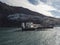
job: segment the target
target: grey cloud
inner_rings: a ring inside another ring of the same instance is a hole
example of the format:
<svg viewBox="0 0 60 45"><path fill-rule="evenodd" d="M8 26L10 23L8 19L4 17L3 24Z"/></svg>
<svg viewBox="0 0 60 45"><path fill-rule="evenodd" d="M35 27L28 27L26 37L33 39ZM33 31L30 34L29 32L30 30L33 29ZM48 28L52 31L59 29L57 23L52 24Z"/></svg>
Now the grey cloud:
<svg viewBox="0 0 60 45"><path fill-rule="evenodd" d="M59 15L60 18L60 12L56 11L52 10L54 11L50 11L54 16L58 18Z"/></svg>
<svg viewBox="0 0 60 45"><path fill-rule="evenodd" d="M40 2L40 0L28 0L31 4L36 5L38 5Z"/></svg>

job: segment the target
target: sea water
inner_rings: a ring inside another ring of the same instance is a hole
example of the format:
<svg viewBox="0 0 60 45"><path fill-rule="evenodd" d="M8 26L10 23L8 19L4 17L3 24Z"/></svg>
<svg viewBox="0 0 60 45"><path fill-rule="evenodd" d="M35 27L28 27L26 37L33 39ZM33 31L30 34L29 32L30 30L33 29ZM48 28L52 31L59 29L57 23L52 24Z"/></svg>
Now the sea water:
<svg viewBox="0 0 60 45"><path fill-rule="evenodd" d="M0 28L0 45L60 45L60 27L55 27L51 29L38 29L41 30L46 30L44 31L35 31L37 30L33 31L21 31L22 30L19 28ZM19 31L17 30L21 30Z"/></svg>

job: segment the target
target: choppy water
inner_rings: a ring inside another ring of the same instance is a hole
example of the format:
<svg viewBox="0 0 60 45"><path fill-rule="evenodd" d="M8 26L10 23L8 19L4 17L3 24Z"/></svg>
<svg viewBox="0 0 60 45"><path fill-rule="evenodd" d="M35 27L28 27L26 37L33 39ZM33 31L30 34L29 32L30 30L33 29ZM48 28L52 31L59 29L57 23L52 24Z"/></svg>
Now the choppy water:
<svg viewBox="0 0 60 45"><path fill-rule="evenodd" d="M44 29L49 31L22 31L24 32L20 31L15 31L20 29L18 28L0 28L0 45L60 45L60 27L56 27L53 29ZM41 29L40 28L40 30L41 30Z"/></svg>

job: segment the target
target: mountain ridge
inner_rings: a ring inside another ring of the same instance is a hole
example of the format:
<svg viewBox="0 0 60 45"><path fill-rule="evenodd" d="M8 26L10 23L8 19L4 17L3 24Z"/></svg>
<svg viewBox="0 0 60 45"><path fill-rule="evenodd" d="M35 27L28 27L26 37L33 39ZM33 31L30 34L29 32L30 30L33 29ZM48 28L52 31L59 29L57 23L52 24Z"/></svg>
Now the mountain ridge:
<svg viewBox="0 0 60 45"><path fill-rule="evenodd" d="M0 26L13 26L11 25L15 26L19 26L19 25L21 21L21 20L17 21L18 20L11 20L14 22L10 22L12 21L8 19L10 18L6 18L10 15L16 15L14 14L19 13L19 16L21 14L25 14L27 17L26 18L28 20L24 20L23 18L23 22L24 21L28 22L29 20L29 19L31 16L31 20L30 21L34 22L39 23L44 26L48 25L46 26L49 26L52 22L52 24L56 25L56 24L60 24L60 21L59 23L58 22L60 19L59 19L52 17L46 16L37 12L35 12L23 7L20 7L10 6L4 3L0 2L0 18L1 16L0 21ZM18 18L20 19L21 17ZM22 17L24 17L23 15ZM29 17L28 19L27 16L28 17Z"/></svg>

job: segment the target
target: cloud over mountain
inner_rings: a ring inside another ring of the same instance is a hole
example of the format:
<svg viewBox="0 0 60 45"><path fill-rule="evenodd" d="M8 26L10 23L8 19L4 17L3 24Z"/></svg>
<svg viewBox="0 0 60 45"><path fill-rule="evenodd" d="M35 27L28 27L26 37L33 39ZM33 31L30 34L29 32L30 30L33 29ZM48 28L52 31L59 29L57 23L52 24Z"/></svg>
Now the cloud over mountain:
<svg viewBox="0 0 60 45"><path fill-rule="evenodd" d="M12 1L12 0L0 0L1 1L8 4L8 5L11 5L11 6L17 6L17 7L20 7L21 6L21 7L24 7L36 12L38 12L43 14L47 16L53 16L51 13L51 12L48 11L55 10L55 8L53 8L52 6L49 6L42 2L41 1L39 2L39 0L33 0L34 1L30 0L30 2L28 0L14 0ZM36 3L37 5L32 5ZM33 3L33 4L30 4ZM32 2L30 3L30 2Z"/></svg>

